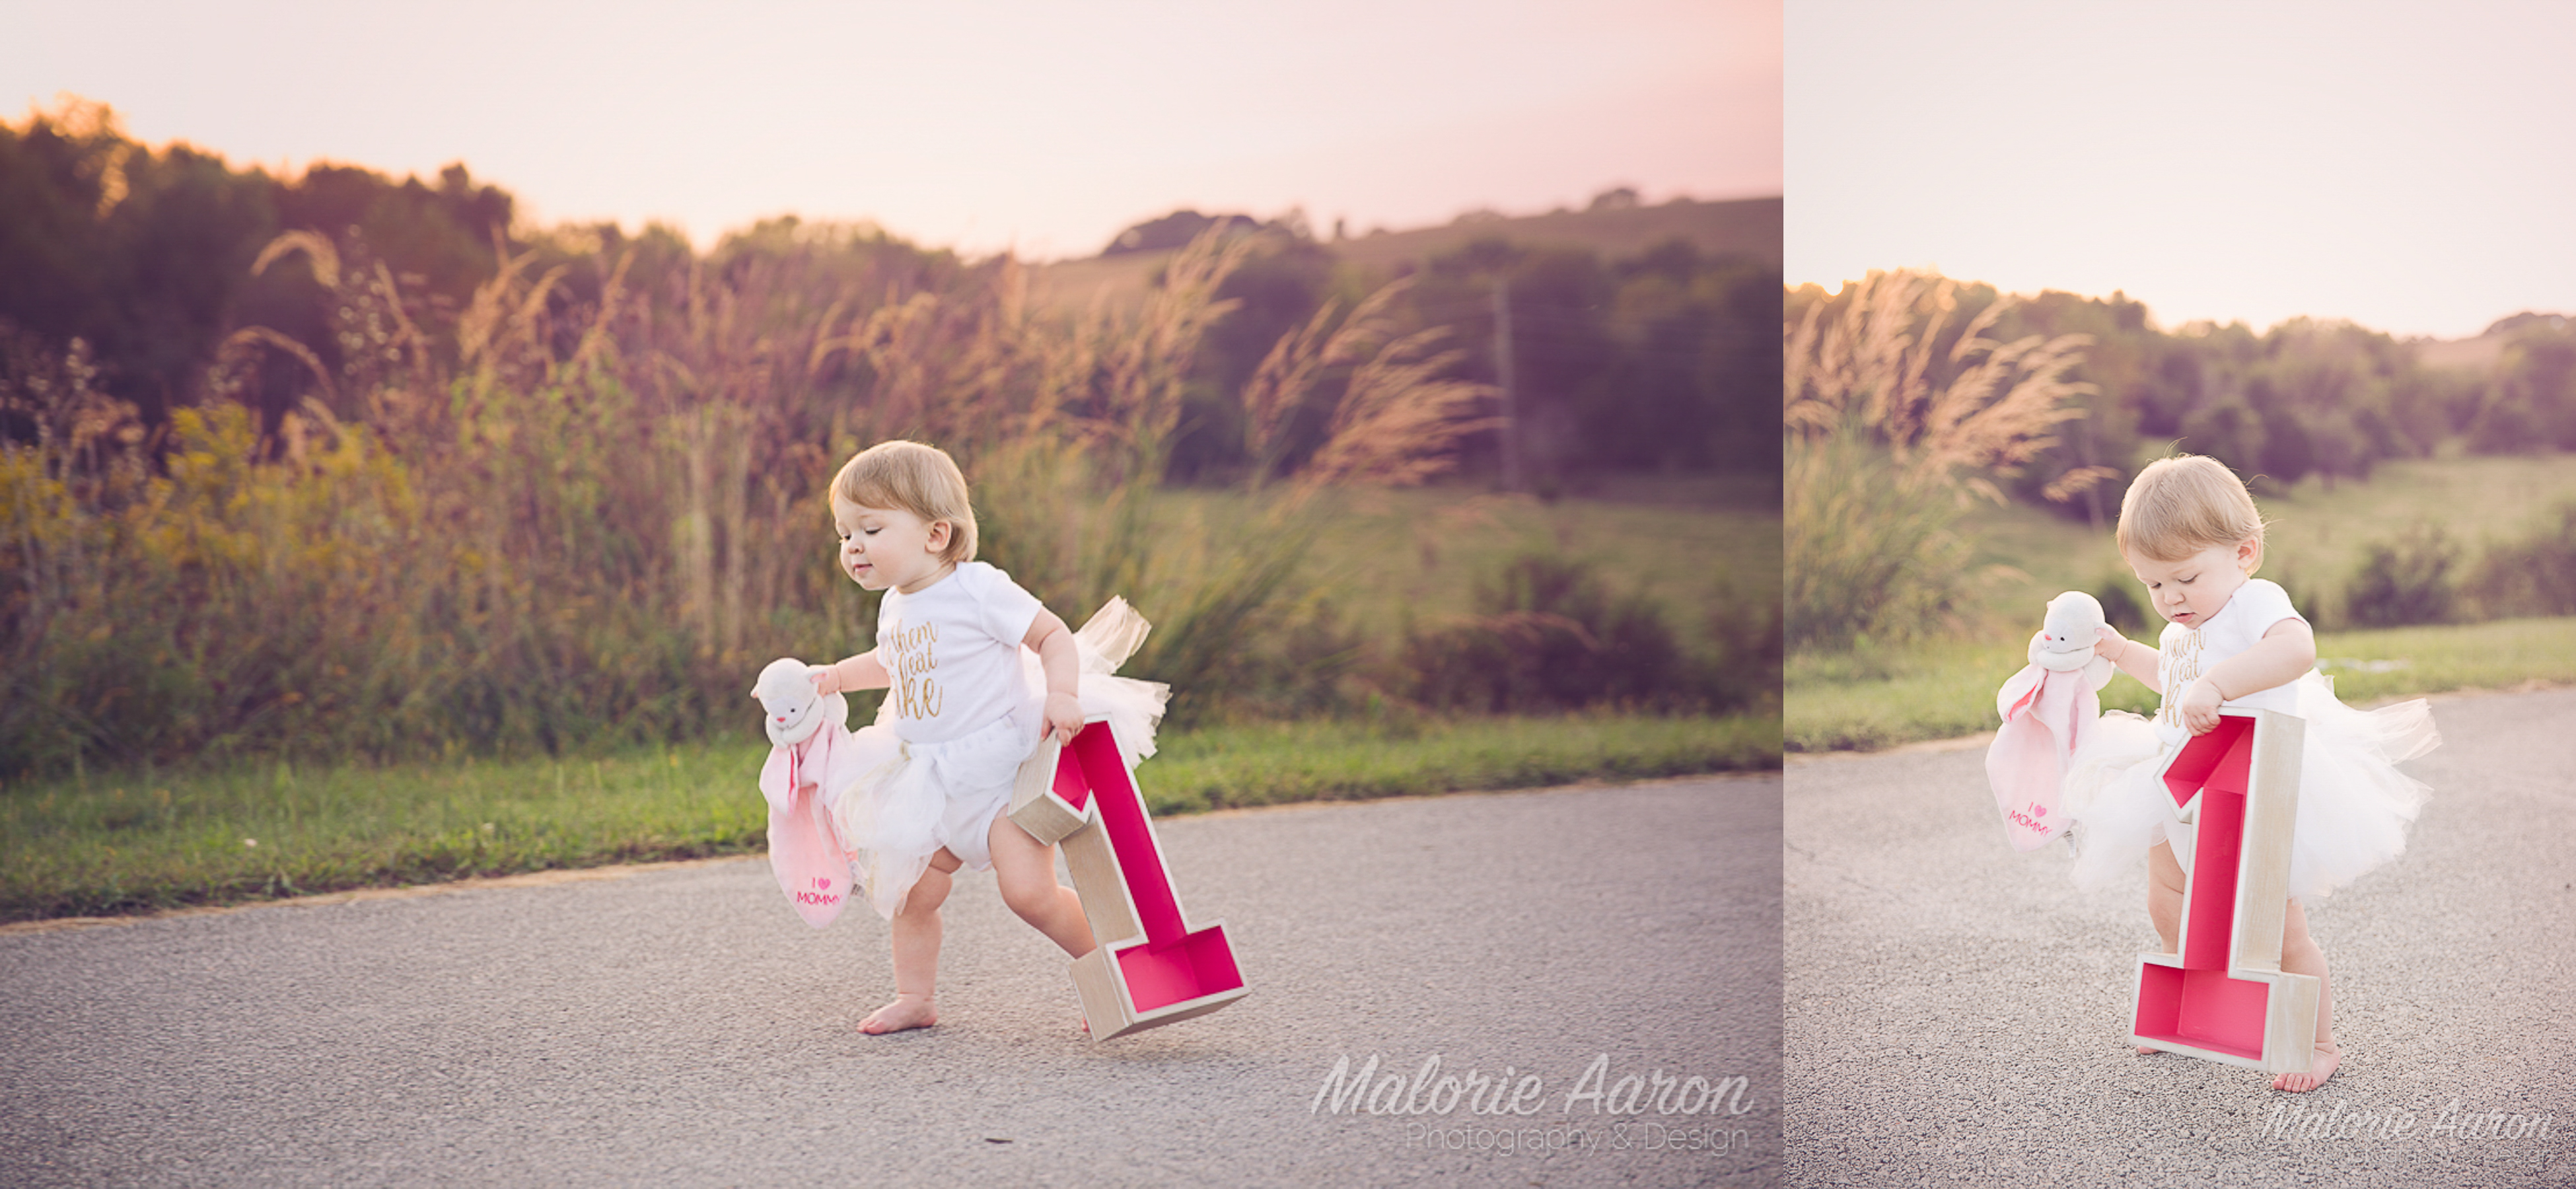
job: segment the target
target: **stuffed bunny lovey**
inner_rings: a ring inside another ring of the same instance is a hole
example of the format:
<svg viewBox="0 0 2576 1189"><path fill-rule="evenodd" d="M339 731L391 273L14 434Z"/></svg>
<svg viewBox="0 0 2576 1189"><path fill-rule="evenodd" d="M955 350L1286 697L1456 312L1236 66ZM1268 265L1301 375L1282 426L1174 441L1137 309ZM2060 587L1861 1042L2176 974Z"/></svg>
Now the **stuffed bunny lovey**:
<svg viewBox="0 0 2576 1189"><path fill-rule="evenodd" d="M751 695L763 704L765 730L774 747L758 780L770 807L769 848L774 873L796 912L810 925L819 929L837 916L851 890L851 868L829 809L826 785L840 786L855 749L848 745L848 702L844 694L818 695L805 662L782 657L762 669Z"/></svg>
<svg viewBox="0 0 2576 1189"><path fill-rule="evenodd" d="M2105 619L2099 601L2085 592L2068 591L2048 602L2042 628L2026 648L2027 666L2005 682L1996 699L2001 725L1988 751L1987 769L2008 836L2018 850L2031 850L2065 834L2070 819L2059 806L2059 788L2075 751L2100 713L2098 690L2110 680L2116 666L2094 652Z"/></svg>
<svg viewBox="0 0 2576 1189"><path fill-rule="evenodd" d="M2027 651L2027 663L2052 672L2084 671L2088 685L2097 691L2108 683L2116 668L2111 661L2095 653L2099 631L2107 622L2101 605L2095 597L2079 590L2060 593L2047 604L2043 629L2031 642Z"/></svg>
<svg viewBox="0 0 2576 1189"><path fill-rule="evenodd" d="M845 694L819 695L808 675L811 666L792 658L780 658L763 667L751 695L762 703L765 711L764 727L774 746L789 747L806 741L827 722L846 727L848 706Z"/></svg>

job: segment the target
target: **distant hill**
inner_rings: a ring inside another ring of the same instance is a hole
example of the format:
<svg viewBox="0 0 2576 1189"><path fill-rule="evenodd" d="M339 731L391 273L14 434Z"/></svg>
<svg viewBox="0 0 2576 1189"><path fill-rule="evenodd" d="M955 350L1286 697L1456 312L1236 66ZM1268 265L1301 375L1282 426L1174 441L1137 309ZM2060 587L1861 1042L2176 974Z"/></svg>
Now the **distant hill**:
<svg viewBox="0 0 2576 1189"><path fill-rule="evenodd" d="M2495 366L2506 343L2516 331L2531 323L2544 321L2554 326L2564 325L2566 315L2523 312L2498 320L2476 337L2452 340L2423 339L2412 342L2418 362L2426 368L2486 373Z"/></svg>
<svg viewBox="0 0 2576 1189"><path fill-rule="evenodd" d="M1534 216L1514 217L1470 214L1443 226L1394 231L1320 242L1340 259L1380 272L1391 272L1400 264L1420 261L1481 238L1498 237L1524 244L1553 244L1586 247L1611 257L1631 255L1666 240L1682 237L1707 252L1744 254L1778 265L1782 261L1783 199L1775 197L1728 201L1671 200L1660 205L1578 211L1562 210ZM1045 264L1031 269L1031 295L1045 302L1081 301L1104 291L1114 296L1139 290L1171 254L1170 250L1133 252Z"/></svg>
<svg viewBox="0 0 2576 1189"><path fill-rule="evenodd" d="M1669 239L1684 238L1710 253L1733 253L1754 256L1778 265L1782 260L1783 200L1778 197L1720 202L1677 199L1656 206L1557 212L1520 218L1466 217L1445 226L1377 234L1328 243L1342 258L1365 265L1390 266L1403 261L1418 261L1483 237L1496 236L1527 244L1562 244L1592 248L1606 256L1627 256Z"/></svg>

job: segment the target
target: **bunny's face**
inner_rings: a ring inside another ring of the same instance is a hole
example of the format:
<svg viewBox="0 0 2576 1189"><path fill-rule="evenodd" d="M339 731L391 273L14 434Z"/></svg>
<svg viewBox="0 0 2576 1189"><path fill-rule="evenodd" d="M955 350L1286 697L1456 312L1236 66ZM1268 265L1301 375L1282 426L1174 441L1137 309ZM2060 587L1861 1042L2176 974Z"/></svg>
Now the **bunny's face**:
<svg viewBox="0 0 2576 1189"><path fill-rule="evenodd" d="M793 743L811 733L812 725L820 716L823 699L816 691L805 664L783 657L764 668L751 694L764 705L764 728L774 744Z"/></svg>
<svg viewBox="0 0 2576 1189"><path fill-rule="evenodd" d="M2041 649L2049 652L2064 653L2093 650L2097 641L2097 630L2105 621L2099 602L2090 595L2082 592L2067 592L2051 600L2047 607Z"/></svg>

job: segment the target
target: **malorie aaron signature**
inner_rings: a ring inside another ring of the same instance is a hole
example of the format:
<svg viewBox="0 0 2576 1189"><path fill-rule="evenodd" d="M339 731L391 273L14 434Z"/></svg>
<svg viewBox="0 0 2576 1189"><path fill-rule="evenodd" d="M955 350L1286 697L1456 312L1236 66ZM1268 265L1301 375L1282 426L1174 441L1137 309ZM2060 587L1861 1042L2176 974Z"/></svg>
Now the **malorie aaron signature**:
<svg viewBox="0 0 2576 1189"><path fill-rule="evenodd" d="M1346 1053L1338 1058L1310 1105L1310 1113L1393 1115L1448 1114L1463 1103L1470 1114L1530 1116L1545 1108L1545 1091L1540 1076L1508 1066L1498 1078L1472 1068L1463 1077L1440 1074L1441 1055L1431 1055L1410 1078L1399 1072L1378 1073L1379 1057L1373 1053L1355 1072ZM1659 1068L1644 1075L1630 1074L1610 1082L1608 1055L1597 1056L1566 1095L1558 1113L1573 1114L1579 1104L1589 1106L1593 1114L1719 1115L1741 1115L1753 1110L1748 1079L1740 1075L1718 1078L1669 1075Z"/></svg>
<svg viewBox="0 0 2576 1189"><path fill-rule="evenodd" d="M2416 1112L2410 1109L2373 1110L2363 1106L2346 1115L2346 1102L2337 1102L2331 1110L2309 1110L2306 1104L2273 1104L2267 1117L2258 1119L2258 1133L2266 1138L2290 1140L2475 1140L2548 1139L2555 1123L2554 1112L2532 1114L2462 1110L2461 1100L2455 1096L2432 1119L2429 1126L2420 1127Z"/></svg>

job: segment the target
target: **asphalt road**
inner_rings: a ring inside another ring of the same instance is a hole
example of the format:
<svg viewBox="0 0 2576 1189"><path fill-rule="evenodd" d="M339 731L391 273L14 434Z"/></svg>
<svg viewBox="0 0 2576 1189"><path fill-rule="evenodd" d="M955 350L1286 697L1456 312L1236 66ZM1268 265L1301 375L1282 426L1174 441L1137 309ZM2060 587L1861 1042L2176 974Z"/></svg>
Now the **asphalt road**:
<svg viewBox="0 0 2576 1189"><path fill-rule="evenodd" d="M2309 918L2332 969L2341 1072L2309 1095L2271 1092L2268 1075L2170 1054L2138 1058L2122 1042L2135 954L2159 948L2144 911L2144 881L2087 895L2065 880L2062 847L2025 856L2009 848L1983 777L1983 743L1792 763L1785 806L1787 1170L1791 1185L2182 1185L2576 1186L2576 783L2576 689L2436 700L2444 746L2407 767L2436 790L2401 858L2337 893Z"/></svg>
<svg viewBox="0 0 2576 1189"><path fill-rule="evenodd" d="M1215 1015L1095 1045L1076 1031L1077 1003L1060 955L1002 907L989 874L964 878L949 903L938 1028L882 1038L855 1033L856 1020L892 993L884 925L862 909L817 934L796 920L759 859L680 865L613 878L181 915L117 925L0 934L0 1184L1478 1184L1776 1184L1781 1172L1780 780L1776 774L1215 814L1159 823L1191 917L1226 920L1253 993ZM1337 1059L1411 1077L1436 1055L1439 1076L1537 1078L1526 1116L1477 1114L1465 1102L1405 1115L1315 1105ZM1622 1078L1745 1078L1745 1113L1612 1115L1572 1097L1602 1060L1614 1106Z"/></svg>

